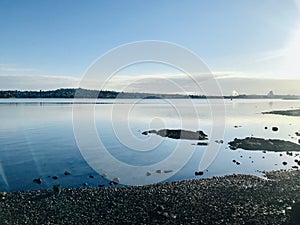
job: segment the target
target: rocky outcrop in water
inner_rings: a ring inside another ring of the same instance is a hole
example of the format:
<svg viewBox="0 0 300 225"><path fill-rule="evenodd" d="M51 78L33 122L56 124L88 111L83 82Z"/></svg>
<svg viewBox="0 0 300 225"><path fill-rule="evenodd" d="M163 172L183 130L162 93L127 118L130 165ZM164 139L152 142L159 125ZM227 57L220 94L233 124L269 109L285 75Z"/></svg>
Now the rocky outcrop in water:
<svg viewBox="0 0 300 225"><path fill-rule="evenodd" d="M296 109L292 110L279 110L267 112L262 112L262 114L272 114L279 115L294 116L300 116L300 109Z"/></svg>
<svg viewBox="0 0 300 225"><path fill-rule="evenodd" d="M202 131L201 130L197 131L193 131L178 129L173 129L175 130L169 129L162 129L157 131L155 130L144 131L142 134L144 135L153 134L154 134L158 135L162 137L166 137L174 139L178 139L197 140L207 140L207 135Z"/></svg>
<svg viewBox="0 0 300 225"><path fill-rule="evenodd" d="M236 138L232 141L228 143L230 148L230 149L235 150L239 148L246 150L262 150L278 152L283 151L281 152L290 151L300 151L300 145L292 142L288 141L273 139L267 139L252 137L247 137L244 139L240 139Z"/></svg>

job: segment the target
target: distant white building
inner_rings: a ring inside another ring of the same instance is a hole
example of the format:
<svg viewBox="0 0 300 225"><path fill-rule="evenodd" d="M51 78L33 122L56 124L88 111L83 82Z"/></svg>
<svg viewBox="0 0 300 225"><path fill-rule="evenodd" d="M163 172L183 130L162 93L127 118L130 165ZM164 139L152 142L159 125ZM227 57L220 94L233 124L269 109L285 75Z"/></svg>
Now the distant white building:
<svg viewBox="0 0 300 225"><path fill-rule="evenodd" d="M232 91L232 96L235 97L239 96L239 93L235 90Z"/></svg>
<svg viewBox="0 0 300 225"><path fill-rule="evenodd" d="M272 90L268 92L270 93L267 94L267 96L271 98L272 97L274 97L274 94Z"/></svg>

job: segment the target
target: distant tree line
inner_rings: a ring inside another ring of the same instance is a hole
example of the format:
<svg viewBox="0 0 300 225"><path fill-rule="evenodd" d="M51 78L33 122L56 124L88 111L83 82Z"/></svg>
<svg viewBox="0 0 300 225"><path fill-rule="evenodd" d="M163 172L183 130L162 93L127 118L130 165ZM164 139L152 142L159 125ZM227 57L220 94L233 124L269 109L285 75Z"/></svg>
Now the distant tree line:
<svg viewBox="0 0 300 225"><path fill-rule="evenodd" d="M104 90L99 91L97 90L92 90L77 88L79 89L61 89L45 91L39 90L41 91L21 91L15 90L11 91L0 91L0 98L130 98L134 99L137 98L148 98L152 99L163 98L185 98L189 97L184 95L170 94L156 94L142 93L120 92Z"/></svg>
<svg viewBox="0 0 300 225"><path fill-rule="evenodd" d="M188 98L197 99L214 98L237 99L273 99L277 98L290 99L300 99L300 96L296 95L249 95L227 96L215 96L193 95L167 94L140 93L132 92L120 92L105 90L91 90L78 88L76 89L68 88L66 89L61 89L45 91L22 91L14 90L4 91L0 91L0 98L106 98L115 99L113 98L134 99L180 99Z"/></svg>
<svg viewBox="0 0 300 225"><path fill-rule="evenodd" d="M0 91L0 98L76 98L96 98L98 95L98 98L116 98L118 94L118 92L112 91L101 91L82 89L56 89L58 90L40 91L20 91L16 90L12 91Z"/></svg>

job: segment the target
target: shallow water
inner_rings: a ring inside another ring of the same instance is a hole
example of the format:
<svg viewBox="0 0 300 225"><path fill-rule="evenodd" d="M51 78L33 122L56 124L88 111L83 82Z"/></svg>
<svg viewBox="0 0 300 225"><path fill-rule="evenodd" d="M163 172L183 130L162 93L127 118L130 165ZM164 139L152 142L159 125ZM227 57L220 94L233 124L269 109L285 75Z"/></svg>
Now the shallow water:
<svg viewBox="0 0 300 225"><path fill-rule="evenodd" d="M109 180L98 175L106 172L109 178L120 177L123 184L145 184L166 181L209 177L237 173L261 175L260 170L288 169L295 165L294 160L300 158L279 153L258 151L230 150L227 143L235 138L243 138L249 136L287 140L298 143L295 132L300 130L300 122L299 117L264 114L260 112L274 110L300 108L300 101L268 100L225 100L223 105L219 100L208 102L204 99L192 100L126 100L97 100L99 104L93 105L91 100L82 99L77 100L77 104L69 104L73 100L63 99L2 99L0 103L1 124L0 129L0 190L12 191L45 188L52 188L53 184L61 183L63 187L81 187L85 183L95 187L101 184L108 185ZM151 135L147 136L140 134L146 130L163 128L198 130L202 130L208 135L210 144L206 146L196 146L197 141L185 140L177 140ZM218 140L224 140L224 144L216 144L212 132L217 133ZM204 170L204 175L195 177L194 173L200 168ZM94 141L93 137L97 137L103 147L93 145ZM42 178L43 181L41 185L31 182L35 178ZM99 154L103 149L110 154L106 156ZM273 126L280 127L278 132L271 131ZM233 158L242 164L238 165L232 162ZM65 176L63 171L70 171L71 175ZM90 127L91 122L95 129L96 133ZM58 176L57 180L52 179L52 176ZM216 156L212 155L209 151L214 151ZM289 162L285 167L283 161ZM221 128L223 122L226 129ZM152 173L148 177L146 171ZM107 159L114 158L114 162ZM91 174L95 178L88 178ZM162 170L161 174L155 171Z"/></svg>

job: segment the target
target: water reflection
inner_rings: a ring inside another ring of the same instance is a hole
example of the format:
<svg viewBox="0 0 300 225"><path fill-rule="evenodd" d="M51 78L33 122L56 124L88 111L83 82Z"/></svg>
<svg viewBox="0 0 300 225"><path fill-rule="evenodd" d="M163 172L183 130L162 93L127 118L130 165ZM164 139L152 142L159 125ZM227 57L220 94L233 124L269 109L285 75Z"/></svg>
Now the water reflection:
<svg viewBox="0 0 300 225"><path fill-rule="evenodd" d="M194 173L197 169L204 152L207 147L194 145L195 141L187 140L182 141L156 136L150 138L141 134L143 130L168 128L173 129L202 130L209 136L209 145L220 148L220 152L201 177L208 177L235 173L258 174L257 170L268 170L294 167L295 155L291 156L284 154L245 151L239 149L235 151L228 149L227 143L235 138L242 138L253 135L257 137L288 140L297 143L298 141L294 133L300 129L299 118L274 115L262 115L261 111L268 111L272 108L277 110L300 107L300 101L288 101L274 100L270 102L266 100L229 100L225 102L226 112L226 127L223 144L217 143L210 137L213 121L210 107L205 100L193 100L193 108L181 100L175 101L176 106L180 111L180 117L175 109L167 104L148 99L141 103L134 106L129 115L124 116L128 102L133 100L123 100L122 104L113 105L113 100L106 100L95 106L95 122L98 135L112 156L125 163L135 166L144 166L144 183L151 183L158 175L162 179L175 180L195 178ZM28 103L24 104L20 99L12 104L8 102L0 104L1 119L0 136L0 190L12 191L45 188L52 188L52 185L60 183L64 187L78 187L85 183L95 187L101 184L108 185L109 181L98 174L87 164L77 146L73 131L72 116L72 105L70 100L40 102ZM83 130L88 116L88 104L79 104L80 113L78 119ZM146 167L163 161L169 156L181 142L178 157L171 160L157 168ZM31 181L40 177L44 180L41 185L36 184ZM184 165L180 164L181 158L188 156L189 161ZM124 171L123 176L127 176L134 181L135 176ZM280 131L274 132L270 129L264 128L278 126ZM173 170L169 173L156 173L160 170ZM126 134L129 130L131 134L130 139L126 140ZM63 175L66 170L71 172L70 176ZM232 160L240 161L240 165L234 164ZM146 176L146 171L151 172L150 176ZM58 176L57 180L53 180L52 176ZM282 165L283 160L287 162L286 166ZM83 103L89 103L85 99ZM119 172L116 166L114 170ZM94 179L88 176L93 175Z"/></svg>

